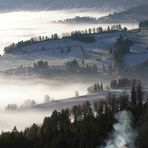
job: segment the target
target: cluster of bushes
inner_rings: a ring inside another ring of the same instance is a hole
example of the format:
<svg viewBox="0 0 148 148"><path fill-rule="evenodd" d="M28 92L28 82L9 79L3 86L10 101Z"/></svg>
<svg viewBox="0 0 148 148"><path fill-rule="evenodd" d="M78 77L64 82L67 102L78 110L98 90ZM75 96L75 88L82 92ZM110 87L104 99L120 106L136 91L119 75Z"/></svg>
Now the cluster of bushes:
<svg viewBox="0 0 148 148"><path fill-rule="evenodd" d="M97 65L96 64L90 65L83 63L83 62L82 60L83 66L80 65L76 59L75 59L71 61L68 61L66 64L66 68L68 73L71 72L69 73L74 73L85 74L94 73L94 74L98 72Z"/></svg>
<svg viewBox="0 0 148 148"><path fill-rule="evenodd" d="M87 43L91 43L95 42L95 37L92 35L84 34L78 31L74 32L71 34L71 39L83 42Z"/></svg>
<svg viewBox="0 0 148 148"><path fill-rule="evenodd" d="M93 17L85 16L83 17L77 16L74 18L65 19L64 21L61 20L57 22L60 23L89 23L87 22L92 23L97 23L97 19Z"/></svg>
<svg viewBox="0 0 148 148"><path fill-rule="evenodd" d="M95 84L87 89L88 93L94 93L99 92L104 90L104 88L103 83L95 83Z"/></svg>
<svg viewBox="0 0 148 148"><path fill-rule="evenodd" d="M33 68L34 72L43 72L49 69L49 66L47 61L45 61L39 60L41 61L36 61L38 62L34 63Z"/></svg>

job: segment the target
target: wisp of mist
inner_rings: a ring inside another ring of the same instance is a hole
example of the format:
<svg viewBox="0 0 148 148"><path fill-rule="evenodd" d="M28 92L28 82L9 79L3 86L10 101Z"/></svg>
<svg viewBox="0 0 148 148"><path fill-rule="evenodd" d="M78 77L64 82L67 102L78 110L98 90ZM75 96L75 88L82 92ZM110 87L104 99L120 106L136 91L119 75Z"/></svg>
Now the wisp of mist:
<svg viewBox="0 0 148 148"><path fill-rule="evenodd" d="M102 148L128 148L126 147L131 148L135 148L135 140L137 136L137 131L132 128L132 124L133 118L131 112L123 111L121 112L117 112L119 113L115 114L115 118L117 121L118 122L113 125L114 130L112 134L111 134L109 138L106 142L106 145L101 147Z"/></svg>

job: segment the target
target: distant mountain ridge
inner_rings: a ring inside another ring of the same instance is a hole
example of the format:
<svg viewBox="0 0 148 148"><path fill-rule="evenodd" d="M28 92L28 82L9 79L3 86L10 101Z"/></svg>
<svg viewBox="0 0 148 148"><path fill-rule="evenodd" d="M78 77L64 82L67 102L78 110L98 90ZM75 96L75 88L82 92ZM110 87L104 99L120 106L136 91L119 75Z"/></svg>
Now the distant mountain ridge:
<svg viewBox="0 0 148 148"><path fill-rule="evenodd" d="M148 20L148 4L144 4L146 5L142 5L134 7L124 11L118 13L114 13L107 16L103 17L99 19L99 22L107 23L118 22L116 23L134 22L132 23L140 22L146 20Z"/></svg>
<svg viewBox="0 0 148 148"><path fill-rule="evenodd" d="M116 9L122 9L120 10L131 8L129 7L137 6L143 4L148 3L147 0L130 0L130 3L129 0L93 0L89 1L91 0L30 0L0 0L0 10L3 11L23 10L45 10L56 9L81 8L98 8L99 10Z"/></svg>

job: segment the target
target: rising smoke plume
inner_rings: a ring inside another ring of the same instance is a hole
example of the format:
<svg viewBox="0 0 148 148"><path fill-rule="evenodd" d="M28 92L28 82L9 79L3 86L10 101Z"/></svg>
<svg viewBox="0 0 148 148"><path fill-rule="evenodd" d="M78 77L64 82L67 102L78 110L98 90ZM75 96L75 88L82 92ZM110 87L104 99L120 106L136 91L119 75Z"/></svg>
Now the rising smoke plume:
<svg viewBox="0 0 148 148"><path fill-rule="evenodd" d="M135 140L137 136L137 131L132 128L132 124L133 118L131 113L126 111L121 111L123 112L120 112L116 114L115 113L115 118L118 122L113 126L114 130L113 132L106 143L106 145L101 147L102 148L128 148L126 147L131 148L135 148Z"/></svg>

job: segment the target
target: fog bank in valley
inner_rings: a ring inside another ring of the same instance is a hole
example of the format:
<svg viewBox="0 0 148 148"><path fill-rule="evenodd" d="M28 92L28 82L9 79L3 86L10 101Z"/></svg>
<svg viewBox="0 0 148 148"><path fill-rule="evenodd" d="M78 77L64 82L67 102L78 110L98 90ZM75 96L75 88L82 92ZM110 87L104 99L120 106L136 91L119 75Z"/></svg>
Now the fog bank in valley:
<svg viewBox="0 0 148 148"><path fill-rule="evenodd" d="M23 130L27 127L29 127L34 123L39 124L37 125L41 125L45 116L49 116L52 114L49 112L41 112L35 111L13 112L0 111L0 117L1 115L0 124L0 130L3 131L11 131L14 127L15 125L19 131L22 130Z"/></svg>
<svg viewBox="0 0 148 148"><path fill-rule="evenodd" d="M6 111L5 108L8 104L15 104L20 107L20 106L24 105L24 106L30 101L27 99L33 100L38 104L40 104L45 103L47 95L50 97L49 100L55 100L64 99L72 97L75 97L77 91L78 95L85 95L87 92L87 88L90 84L90 82L82 83L78 83L76 82L70 83L70 81L65 82L54 80L40 79L36 78L20 79L12 77L0 76L0 117L1 115L0 124L0 130L3 131L12 130L14 126L17 126L18 130L22 130L26 127L30 126L34 123L41 124L45 116L50 116L51 112L51 110L45 111L40 111L31 110L31 109L26 111L24 110L10 111Z"/></svg>
<svg viewBox="0 0 148 148"><path fill-rule="evenodd" d="M60 81L56 80L51 80L34 78L24 79L19 79L12 77L0 77L0 93L1 91L0 97L0 101L1 107L4 107L5 105L15 103L20 105L21 104L26 100L29 99L34 100L38 103L43 103L43 102L45 95L49 95L51 99L57 100L66 98L73 97L75 96L75 92L78 91L80 96L86 94L87 90L87 88L91 83L86 81L86 83L82 82L78 83L76 82L70 83L69 81L65 82Z"/></svg>

